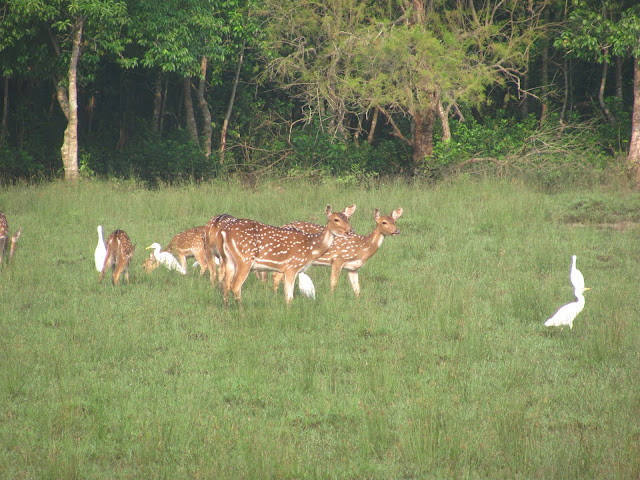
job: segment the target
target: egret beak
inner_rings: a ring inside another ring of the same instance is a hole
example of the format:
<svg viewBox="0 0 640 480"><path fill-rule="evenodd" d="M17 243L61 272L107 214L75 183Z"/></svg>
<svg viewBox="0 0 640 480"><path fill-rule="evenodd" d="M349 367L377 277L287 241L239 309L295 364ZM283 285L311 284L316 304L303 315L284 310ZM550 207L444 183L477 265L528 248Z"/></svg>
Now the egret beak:
<svg viewBox="0 0 640 480"><path fill-rule="evenodd" d="M145 249L150 249L154 247L152 246L148 246L150 247L146 247Z"/></svg>

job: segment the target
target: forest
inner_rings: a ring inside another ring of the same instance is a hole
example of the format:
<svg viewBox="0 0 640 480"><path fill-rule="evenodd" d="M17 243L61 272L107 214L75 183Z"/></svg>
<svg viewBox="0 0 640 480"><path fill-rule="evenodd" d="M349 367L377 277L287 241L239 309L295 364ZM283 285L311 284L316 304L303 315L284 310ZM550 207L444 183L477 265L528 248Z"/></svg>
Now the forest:
<svg viewBox="0 0 640 480"><path fill-rule="evenodd" d="M487 170L496 175L524 175L547 183L588 173L621 175L640 186L640 6L632 0L298 0L163 0L5 0L0 3L0 92L3 100L0 133L0 182L4 184L85 177L136 179L151 186L234 175L323 178L328 177L356 183L387 176L420 177L437 180L462 171Z"/></svg>

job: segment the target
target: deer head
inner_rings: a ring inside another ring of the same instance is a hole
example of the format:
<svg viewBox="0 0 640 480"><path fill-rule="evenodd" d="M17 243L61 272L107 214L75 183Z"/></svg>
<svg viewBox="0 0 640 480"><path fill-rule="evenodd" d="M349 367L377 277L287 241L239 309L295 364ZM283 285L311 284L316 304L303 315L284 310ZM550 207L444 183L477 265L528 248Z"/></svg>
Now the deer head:
<svg viewBox="0 0 640 480"><path fill-rule="evenodd" d="M396 228L396 223L397 219L401 216L403 212L403 208L398 208L391 213L388 217L387 215L383 216L380 215L380 211L377 207L374 211L374 218L381 233L386 236L394 236L400 234L400 230Z"/></svg>
<svg viewBox="0 0 640 480"><path fill-rule="evenodd" d="M149 257L148 258L144 260L142 267L143 269L146 273L150 273L154 271L160 264L159 263L155 258L154 253L151 253Z"/></svg>

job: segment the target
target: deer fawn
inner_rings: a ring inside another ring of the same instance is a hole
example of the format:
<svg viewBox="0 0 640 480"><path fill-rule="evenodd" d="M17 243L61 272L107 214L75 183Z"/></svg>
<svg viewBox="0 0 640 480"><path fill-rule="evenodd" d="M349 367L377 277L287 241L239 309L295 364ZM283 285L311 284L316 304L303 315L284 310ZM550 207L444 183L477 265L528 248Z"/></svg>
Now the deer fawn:
<svg viewBox="0 0 640 480"><path fill-rule="evenodd" d="M350 282L355 295L359 298L360 290L358 270L377 252L386 236L394 236L400 233L396 226L396 222L403 212L403 208L398 208L389 215L381 216L377 207L374 211L374 218L376 226L372 233L366 236L356 234L348 237L337 238L329 250L322 256L313 261L312 265L321 266L332 266L330 283L332 292L336 288L340 273L343 268L347 271ZM324 227L313 223L296 221L284 226L292 227L308 233L315 233ZM275 291L282 280L282 274L276 273L273 279Z"/></svg>
<svg viewBox="0 0 640 480"><path fill-rule="evenodd" d="M112 266L112 278L114 285L118 285L120 276L124 270L126 282L129 283L129 275L128 268L135 250L135 246L131 242L129 237L124 230L114 230L108 237L106 243L106 255L104 265L99 277L99 283L102 283L103 278L108 268Z"/></svg>
<svg viewBox="0 0 640 480"><path fill-rule="evenodd" d="M327 225L317 234L308 234L294 228L284 228L267 225L251 220L237 220L220 229L221 245L220 254L225 267L224 284L223 290L225 306L228 306L228 296L231 289L237 301L241 304L241 288L251 270L281 272L284 276L284 285L286 301L289 305L293 298L294 283L298 273L305 270L313 261L324 254L332 245L335 237L341 237L351 235L353 231L349 223L349 218L355 210L355 204L348 207L342 212L332 212L329 204L326 208Z"/></svg>
<svg viewBox="0 0 640 480"><path fill-rule="evenodd" d="M2 265L3 257L6 246L6 242L9 235L8 228L8 223L6 217L4 213L0 211L0 266ZM11 245L10 250L9 261L12 261L17 246L17 242L21 234L21 228L19 228L17 232L11 237Z"/></svg>
<svg viewBox="0 0 640 480"><path fill-rule="evenodd" d="M177 234L171 239L164 251L170 253L175 256L185 272L187 269L187 258L194 257L200 266L200 274L203 275L208 268L205 253L204 235L206 228L205 226L198 226ZM156 259L153 252L149 258L144 261L143 265L143 269L149 273L156 269L160 264Z"/></svg>

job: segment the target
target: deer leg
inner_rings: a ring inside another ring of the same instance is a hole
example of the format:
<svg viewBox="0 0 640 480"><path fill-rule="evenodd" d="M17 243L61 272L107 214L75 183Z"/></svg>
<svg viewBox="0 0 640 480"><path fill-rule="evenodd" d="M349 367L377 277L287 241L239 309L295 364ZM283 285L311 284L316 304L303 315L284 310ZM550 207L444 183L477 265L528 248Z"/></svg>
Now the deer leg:
<svg viewBox="0 0 640 480"><path fill-rule="evenodd" d="M231 289L238 303L241 303L241 289L249 274L251 269L251 265L247 263L241 263L238 267L233 280L232 284Z"/></svg>
<svg viewBox="0 0 640 480"><path fill-rule="evenodd" d="M274 272L273 275L273 289L274 293L278 291L279 287L279 286L282 282L285 275L279 272Z"/></svg>
<svg viewBox="0 0 640 480"><path fill-rule="evenodd" d="M218 269L218 285L222 286L224 279L226 278L228 266L227 263L227 259L230 255L225 244L225 236L220 231L216 236L216 247L217 255L211 257L211 262L214 262L213 265L215 266L215 258L217 257L219 262ZM235 273L235 267L234 265L232 276L232 278ZM213 254L213 249L211 251Z"/></svg>
<svg viewBox="0 0 640 480"><path fill-rule="evenodd" d="M222 285L227 273L227 267L225 263L221 260L220 259L220 263L218 266L218 285Z"/></svg>
<svg viewBox="0 0 640 480"><path fill-rule="evenodd" d="M355 271L348 271L348 276L353 290L357 298L358 297L360 296L360 290L359 281L358 270L353 270Z"/></svg>
<svg viewBox="0 0 640 480"><path fill-rule="evenodd" d="M125 275L125 279L128 285L130 283L129 274L129 263L128 261L125 265L125 269L124 271Z"/></svg>
<svg viewBox="0 0 640 480"><path fill-rule="evenodd" d="M215 256L211 248L205 248L205 254L206 264L210 274L210 280L213 288L215 286L216 280L216 271ZM219 274L218 276L218 281L220 281Z"/></svg>
<svg viewBox="0 0 640 480"><path fill-rule="evenodd" d="M224 263L220 263L221 271L224 264L224 271L222 279L223 281L223 295L225 307L228 307L228 300L229 292L231 288L232 282L236 272L235 265L231 257L229 256L224 259Z"/></svg>
<svg viewBox="0 0 640 480"><path fill-rule="evenodd" d="M111 254L108 250L107 253L104 264L99 277L99 284L101 284L103 280L105 274L108 269L111 266L112 262L112 256Z"/></svg>
<svg viewBox="0 0 640 480"><path fill-rule="evenodd" d="M293 299L294 288L296 276L297 276L297 272L293 271L286 271L284 274L284 287L286 302L288 306Z"/></svg>
<svg viewBox="0 0 640 480"><path fill-rule="evenodd" d="M332 263L332 269L330 281L331 291L333 292L337 286L340 273L343 266L345 262L335 259Z"/></svg>
<svg viewBox="0 0 640 480"><path fill-rule="evenodd" d="M7 237L5 236L1 237L0 238L0 266L2 263L3 255L6 243Z"/></svg>
<svg viewBox="0 0 640 480"><path fill-rule="evenodd" d="M200 266L200 275L204 275L204 274L209 267L208 266L207 260L206 260L204 252L198 252L197 254L193 254Z"/></svg>
<svg viewBox="0 0 640 480"><path fill-rule="evenodd" d="M12 261L17 247L17 242L21 235L21 228L18 229L18 230L11 238L10 256L9 261Z"/></svg>
<svg viewBox="0 0 640 480"><path fill-rule="evenodd" d="M119 286L119 278L121 274L124 267L124 264L118 259L114 270L112 276L113 284L117 286L118 284Z"/></svg>
<svg viewBox="0 0 640 480"><path fill-rule="evenodd" d="M180 253L177 253L175 256L182 268L186 273L187 270L187 260L186 256Z"/></svg>

